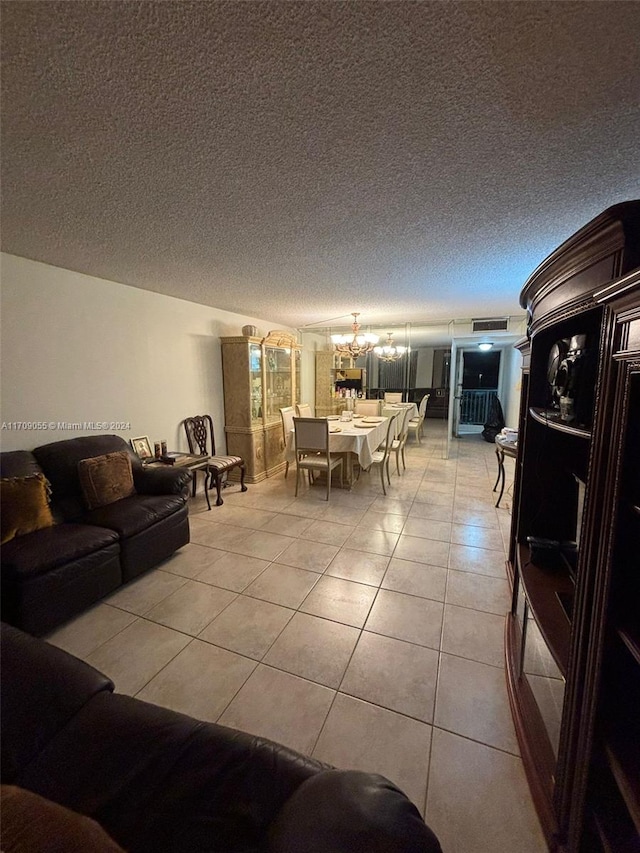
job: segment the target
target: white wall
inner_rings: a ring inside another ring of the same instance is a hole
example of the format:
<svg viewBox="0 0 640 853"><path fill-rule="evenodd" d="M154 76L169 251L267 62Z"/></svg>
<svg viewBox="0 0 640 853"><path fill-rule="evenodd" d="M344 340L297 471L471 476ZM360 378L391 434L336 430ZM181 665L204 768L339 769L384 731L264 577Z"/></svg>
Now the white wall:
<svg viewBox="0 0 640 853"><path fill-rule="evenodd" d="M506 426L518 429L518 424L521 392L522 386L522 355L517 349L513 348L503 353L503 361L504 369L508 371L508 379L509 385L504 413Z"/></svg>
<svg viewBox="0 0 640 853"><path fill-rule="evenodd" d="M1 395L2 404L0 441L2 450L29 449L53 441L94 433L118 433L126 439L147 434L152 441L166 438L170 449L187 449L181 421L188 415L210 413L213 417L219 453L226 450L220 336L241 334L243 324L257 325L260 334L282 326L281 322L242 316L9 255L1 255L2 284ZM55 424L53 429L15 430L6 428L11 422ZM57 422L78 423L108 422L104 428L58 429ZM110 422L127 422L130 427L110 428Z"/></svg>

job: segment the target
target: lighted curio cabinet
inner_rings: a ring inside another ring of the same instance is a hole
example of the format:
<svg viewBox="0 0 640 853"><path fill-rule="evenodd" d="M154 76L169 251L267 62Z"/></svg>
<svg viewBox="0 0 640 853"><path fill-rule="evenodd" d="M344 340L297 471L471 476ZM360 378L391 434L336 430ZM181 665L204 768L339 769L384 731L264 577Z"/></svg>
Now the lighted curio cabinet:
<svg viewBox="0 0 640 853"><path fill-rule="evenodd" d="M300 347L294 335L285 331L272 331L264 338L239 336L221 337L225 417L225 429L228 453L243 456L246 466L246 482L254 484L285 469L284 442L280 409L300 402Z"/></svg>
<svg viewBox="0 0 640 853"><path fill-rule="evenodd" d="M629 853L640 850L640 202L627 202L608 209L557 248L532 274L521 293L521 303L530 315L527 339L519 345L523 358L523 380L508 569L513 587L512 605L506 624L507 684L524 766L550 850L571 852L602 851Z"/></svg>
<svg viewBox="0 0 640 853"><path fill-rule="evenodd" d="M340 354L330 350L317 350L316 354L315 413L317 417L339 414L347 407L346 399L335 396L335 382L341 378L349 378L349 372L356 369L356 360L352 357ZM362 376L362 371L357 372ZM366 388L362 390L366 393Z"/></svg>

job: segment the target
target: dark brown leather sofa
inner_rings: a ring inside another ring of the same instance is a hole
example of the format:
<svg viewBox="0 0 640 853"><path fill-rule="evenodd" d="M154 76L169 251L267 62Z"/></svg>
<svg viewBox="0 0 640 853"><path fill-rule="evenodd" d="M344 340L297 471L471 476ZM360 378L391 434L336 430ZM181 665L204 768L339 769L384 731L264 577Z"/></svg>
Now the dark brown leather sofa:
<svg viewBox="0 0 640 853"><path fill-rule="evenodd" d="M339 771L271 741L192 718L113 692L113 682L91 667L63 651L2 624L2 782L36 794L94 820L128 853L329 853L441 853L440 844L406 796L383 776L352 771Z"/></svg>
<svg viewBox="0 0 640 853"><path fill-rule="evenodd" d="M188 471L175 469L145 469L124 439L115 435L97 435L56 442L38 447L33 451L14 451L0 454L1 477L23 477L42 472L51 485L51 508L56 524L12 539L2 546L2 619L37 636L45 634L123 584L160 562L189 541L188 511L186 502L191 475ZM136 494L88 512L84 504L78 472L78 461L122 450L130 454Z"/></svg>

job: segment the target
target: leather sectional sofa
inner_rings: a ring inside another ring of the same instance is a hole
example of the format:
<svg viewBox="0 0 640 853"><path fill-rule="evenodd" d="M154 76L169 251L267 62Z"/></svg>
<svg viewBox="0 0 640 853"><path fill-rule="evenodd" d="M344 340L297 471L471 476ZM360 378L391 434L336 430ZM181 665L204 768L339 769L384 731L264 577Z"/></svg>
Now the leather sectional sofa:
<svg viewBox="0 0 640 853"><path fill-rule="evenodd" d="M85 663L55 647L2 624L2 758L3 812L2 847L4 851L51 850L41 839L65 837L64 849L137 853L403 853L442 853L439 843L408 798L383 776L353 771L340 771L268 740L196 719L116 693L109 679ZM4 800L5 786L10 786L11 796ZM15 837L23 846L12 845Z"/></svg>
<svg viewBox="0 0 640 853"><path fill-rule="evenodd" d="M37 636L46 633L169 556L189 541L188 509L186 503L191 474L183 469L146 469L124 439L115 435L97 435L56 442L38 447L33 451L13 451L0 454L1 478L29 478L43 475L50 485L52 524L10 539L2 545L2 619ZM106 505L88 510L81 486L78 465L80 461L125 451L130 459L135 493Z"/></svg>

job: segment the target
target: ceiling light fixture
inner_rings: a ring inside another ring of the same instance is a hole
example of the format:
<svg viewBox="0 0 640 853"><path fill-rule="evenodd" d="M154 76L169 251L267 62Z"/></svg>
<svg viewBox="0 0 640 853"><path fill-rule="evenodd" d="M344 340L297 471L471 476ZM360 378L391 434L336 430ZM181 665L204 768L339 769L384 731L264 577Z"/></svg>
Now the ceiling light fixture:
<svg viewBox="0 0 640 853"><path fill-rule="evenodd" d="M482 352L486 352L492 349L494 343L490 342L480 342L482 343L478 343L478 347Z"/></svg>
<svg viewBox="0 0 640 853"><path fill-rule="evenodd" d="M333 334L331 339L335 352L343 354L355 358L372 351L374 347L378 342L379 336L369 333L359 333L360 325L357 320L359 313L353 312L354 321L352 325L352 335Z"/></svg>
<svg viewBox="0 0 640 853"><path fill-rule="evenodd" d="M381 361L392 362L398 360L408 352L410 348L405 346L395 345L392 339L392 332L387 332L387 339L384 345L374 347L374 353Z"/></svg>

